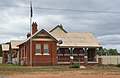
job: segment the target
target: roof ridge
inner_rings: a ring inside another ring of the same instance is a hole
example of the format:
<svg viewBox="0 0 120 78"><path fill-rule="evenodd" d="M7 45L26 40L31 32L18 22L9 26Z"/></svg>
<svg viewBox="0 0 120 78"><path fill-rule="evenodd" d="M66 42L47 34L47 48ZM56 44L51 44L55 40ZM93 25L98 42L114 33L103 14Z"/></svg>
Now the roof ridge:
<svg viewBox="0 0 120 78"><path fill-rule="evenodd" d="M70 33L92 33L90 32L67 32Z"/></svg>

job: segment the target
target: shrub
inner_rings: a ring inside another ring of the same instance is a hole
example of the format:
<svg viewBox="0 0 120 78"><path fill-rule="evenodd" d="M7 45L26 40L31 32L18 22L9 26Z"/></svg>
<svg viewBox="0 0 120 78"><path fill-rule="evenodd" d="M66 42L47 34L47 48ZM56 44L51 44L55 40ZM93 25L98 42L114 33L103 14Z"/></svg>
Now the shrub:
<svg viewBox="0 0 120 78"><path fill-rule="evenodd" d="M71 66L70 64L70 68L79 68L80 66L80 64L75 62L75 64L74 62Z"/></svg>
<svg viewBox="0 0 120 78"><path fill-rule="evenodd" d="M119 65L115 65L118 67L120 67L120 64L117 64Z"/></svg>
<svg viewBox="0 0 120 78"><path fill-rule="evenodd" d="M2 52L0 52L0 57L2 57Z"/></svg>

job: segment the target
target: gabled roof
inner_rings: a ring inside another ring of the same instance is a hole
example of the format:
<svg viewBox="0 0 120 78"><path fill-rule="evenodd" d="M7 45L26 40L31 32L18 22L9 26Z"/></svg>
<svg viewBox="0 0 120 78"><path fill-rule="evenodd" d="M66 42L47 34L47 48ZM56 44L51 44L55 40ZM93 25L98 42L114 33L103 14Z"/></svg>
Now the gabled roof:
<svg viewBox="0 0 120 78"><path fill-rule="evenodd" d="M62 47L101 47L101 46L96 39L92 33L88 32L67 32L63 29L62 25L57 25L57 26L50 30L49 32L58 40L62 40L64 42L59 46Z"/></svg>
<svg viewBox="0 0 120 78"><path fill-rule="evenodd" d="M62 28L64 27L60 24L61 25L58 25L55 27L49 30L49 32L51 32L55 30L57 28L59 28L66 33L68 32Z"/></svg>
<svg viewBox="0 0 120 78"><path fill-rule="evenodd" d="M17 45L21 44L23 41L24 40L11 40L10 43L12 49L19 49L19 47Z"/></svg>
<svg viewBox="0 0 120 78"><path fill-rule="evenodd" d="M57 42L59 41L51 35L53 34L51 34L45 30L43 29L42 29L38 31L28 38L20 44L18 45L20 45L28 41L32 38L34 38L37 34L42 32L46 33L49 37L53 39Z"/></svg>
<svg viewBox="0 0 120 78"><path fill-rule="evenodd" d="M9 51L10 44L2 44L2 51Z"/></svg>

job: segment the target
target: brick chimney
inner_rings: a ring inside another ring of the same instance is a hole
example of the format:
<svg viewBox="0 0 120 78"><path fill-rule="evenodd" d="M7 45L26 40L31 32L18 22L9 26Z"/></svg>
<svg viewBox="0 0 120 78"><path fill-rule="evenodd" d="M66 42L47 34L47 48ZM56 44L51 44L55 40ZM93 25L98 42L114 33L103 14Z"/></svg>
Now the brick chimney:
<svg viewBox="0 0 120 78"><path fill-rule="evenodd" d="M32 35L31 34L29 31L27 34L27 38L28 38Z"/></svg>
<svg viewBox="0 0 120 78"><path fill-rule="evenodd" d="M37 32L37 24L38 23L34 22L32 24L32 35Z"/></svg>
<svg viewBox="0 0 120 78"><path fill-rule="evenodd" d="M59 26L60 27L63 29L63 27L61 23Z"/></svg>

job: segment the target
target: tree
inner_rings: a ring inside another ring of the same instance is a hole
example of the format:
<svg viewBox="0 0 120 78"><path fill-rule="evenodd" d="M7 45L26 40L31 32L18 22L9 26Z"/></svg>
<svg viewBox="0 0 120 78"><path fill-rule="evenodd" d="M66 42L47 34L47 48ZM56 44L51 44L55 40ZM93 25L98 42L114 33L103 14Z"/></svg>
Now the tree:
<svg viewBox="0 0 120 78"><path fill-rule="evenodd" d="M99 48L99 50L97 50L97 53L99 56L103 55L103 48Z"/></svg>
<svg viewBox="0 0 120 78"><path fill-rule="evenodd" d="M117 49L109 49L103 48L105 49L101 48L97 51L98 56L99 55L118 55L118 53Z"/></svg>
<svg viewBox="0 0 120 78"><path fill-rule="evenodd" d="M117 49L109 49L109 55L118 55L118 53Z"/></svg>

